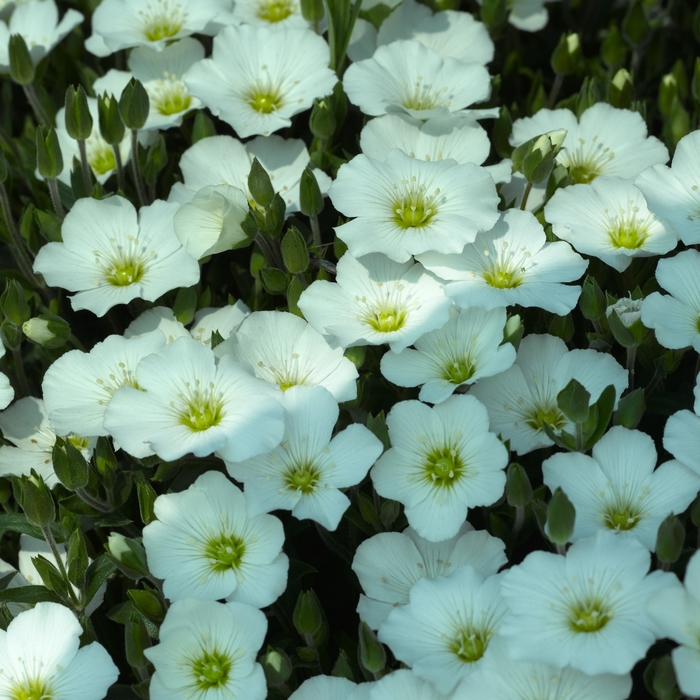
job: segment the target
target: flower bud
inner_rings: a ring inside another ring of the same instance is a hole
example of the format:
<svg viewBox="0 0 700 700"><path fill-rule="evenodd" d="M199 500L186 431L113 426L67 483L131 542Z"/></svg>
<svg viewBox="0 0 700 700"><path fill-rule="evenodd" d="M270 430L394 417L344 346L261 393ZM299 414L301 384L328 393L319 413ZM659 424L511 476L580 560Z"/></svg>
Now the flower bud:
<svg viewBox="0 0 700 700"><path fill-rule="evenodd" d="M293 274L297 274L305 272L309 264L309 255L306 242L300 232L294 227L290 227L282 239L281 244L281 252L284 264L287 270Z"/></svg>
<svg viewBox="0 0 700 700"><path fill-rule="evenodd" d="M546 522L545 529L547 537L554 543L558 545L563 545L567 543L573 534L575 522L575 508L561 488L559 486L555 491L547 507L546 514Z"/></svg>
<svg viewBox="0 0 700 700"><path fill-rule="evenodd" d="M650 26L647 20L641 0L633 0L626 13L622 23L622 30L628 42L633 46L640 44L646 37L650 30Z"/></svg>
<svg viewBox="0 0 700 700"><path fill-rule="evenodd" d="M258 660L262 667L269 687L281 686L291 677L292 671L292 666L291 661L286 653L281 649L268 646L265 654L261 656Z"/></svg>
<svg viewBox="0 0 700 700"><path fill-rule="evenodd" d="M624 296L606 309L606 314L611 331L618 342L625 347L634 347L639 345L648 334L648 330L641 321L641 308L643 299L634 299Z"/></svg>
<svg viewBox="0 0 700 700"><path fill-rule="evenodd" d="M525 469L519 463L513 463L508 467L505 491L506 501L511 507L522 508L526 507L532 501L533 495L533 490L529 479Z"/></svg>
<svg viewBox="0 0 700 700"><path fill-rule="evenodd" d="M31 341L46 348L56 348L61 347L65 344L71 333L70 327L66 321L60 317L47 314L43 314L39 316L31 318L22 324L22 328L24 335Z"/></svg>
<svg viewBox="0 0 700 700"><path fill-rule="evenodd" d="M63 159L59 142L55 130L51 127L47 128L41 125L36 130L37 165L39 173L44 179L55 179L63 170Z"/></svg>
<svg viewBox="0 0 700 700"><path fill-rule="evenodd" d="M10 36L8 48L10 69L10 76L13 81L21 86L29 85L33 82L35 75L35 67L25 40L20 34L14 34Z"/></svg>
<svg viewBox="0 0 700 700"><path fill-rule="evenodd" d="M275 194L275 192L268 174L260 163L257 158L254 158L248 178L248 188L256 204L265 209L271 205Z"/></svg>
<svg viewBox="0 0 700 700"><path fill-rule="evenodd" d="M521 171L528 181L534 184L538 184L545 181L551 173L554 166L556 156L560 151L567 133L563 128L533 138L515 149L512 154L513 165L515 169Z"/></svg>
<svg viewBox="0 0 700 700"><path fill-rule="evenodd" d="M302 15L305 20L313 25L317 25L324 17L324 9L323 0L301 0L301 9Z"/></svg>
<svg viewBox="0 0 700 700"><path fill-rule="evenodd" d="M610 69L614 69L622 64L627 56L628 49L616 25L612 24L601 46L601 56L604 62Z"/></svg>
<svg viewBox="0 0 700 700"><path fill-rule="evenodd" d="M658 531L656 545L656 551L657 559L664 564L672 564L678 560L682 552L685 539L685 529L681 521L672 513L661 523Z"/></svg>
<svg viewBox="0 0 700 700"><path fill-rule="evenodd" d="M622 109L627 109L631 104L634 97L634 86L629 72L625 69L621 67L612 78L609 89L609 102L614 107Z"/></svg>
<svg viewBox="0 0 700 700"><path fill-rule="evenodd" d="M148 117L150 106L150 101L147 93L142 83L135 78L132 78L122 92L119 102L119 112L124 125L131 130L140 130L144 125Z"/></svg>
<svg viewBox="0 0 700 700"><path fill-rule="evenodd" d="M336 117L328 96L320 100L314 100L309 123L310 129L313 135L317 138L326 140L332 137L335 131L336 125Z"/></svg>
<svg viewBox="0 0 700 700"><path fill-rule="evenodd" d="M678 95L678 87L676 77L671 73L663 76L661 80L658 96L658 102L659 110L666 116L670 115L674 100Z"/></svg>
<svg viewBox="0 0 700 700"><path fill-rule="evenodd" d="M561 35L559 42L552 55L551 60L551 64L552 68L556 74L564 76L574 73L581 58L581 47L578 33L570 33Z"/></svg>
<svg viewBox="0 0 700 700"><path fill-rule="evenodd" d="M80 84L76 90L72 85L67 88L65 99L65 124L68 134L74 139L78 141L84 141L88 139L92 133L93 123L93 119L89 109L86 92Z"/></svg>
<svg viewBox="0 0 700 700"><path fill-rule="evenodd" d="M136 579L149 575L149 571L147 565L146 554L143 546L133 539L127 538L116 532L112 532L109 536L106 546L108 553L112 559L118 566L121 571L131 578Z"/></svg>
<svg viewBox="0 0 700 700"><path fill-rule="evenodd" d="M125 134L125 127L119 112L119 106L114 95L109 95L105 94L98 97L98 117L100 133L105 141L109 144L114 146L121 143Z"/></svg>
<svg viewBox="0 0 700 700"><path fill-rule="evenodd" d="M298 633L303 636L309 635L313 636L320 631L324 622L324 615L317 597L313 590L313 589L301 592L298 597L293 614L293 624Z"/></svg>
<svg viewBox="0 0 700 700"><path fill-rule="evenodd" d="M600 90L595 79L593 78L585 77L583 83L576 101L575 111L579 119L585 110L599 102L601 98Z"/></svg>
<svg viewBox="0 0 700 700"><path fill-rule="evenodd" d="M31 314L23 287L16 280L8 279L4 291L0 297L0 309L7 322L15 326L20 326L30 318Z"/></svg>
<svg viewBox="0 0 700 700"><path fill-rule="evenodd" d="M382 671L386 665L386 652L384 646L380 643L375 634L365 622L361 621L359 627L359 635L358 657L361 667L372 674L376 674Z"/></svg>
<svg viewBox="0 0 700 700"><path fill-rule="evenodd" d="M606 300L605 295L594 277L588 275L584 281L580 298L579 305L582 313L585 318L589 320L596 321L603 317L606 311Z"/></svg>
<svg viewBox="0 0 700 700"><path fill-rule="evenodd" d="M29 522L37 527L42 528L46 527L55 520L56 514L55 506L51 492L46 485L41 477L32 470L32 476L21 478L21 506Z"/></svg>
<svg viewBox="0 0 700 700"><path fill-rule="evenodd" d="M271 294L282 294L287 288L287 276L285 272L277 268L265 267L260 270L260 279L265 291Z"/></svg>
<svg viewBox="0 0 700 700"><path fill-rule="evenodd" d="M524 334L524 327L521 318L517 313L507 319L504 329L504 342L510 342L515 348L517 350Z"/></svg>
<svg viewBox="0 0 700 700"><path fill-rule="evenodd" d="M54 470L58 478L67 489L74 491L84 488L87 484L89 479L89 466L83 456L70 440L59 437L57 437L52 452L52 458Z"/></svg>
<svg viewBox="0 0 700 700"><path fill-rule="evenodd" d="M300 181L300 208L303 214L307 216L318 216L323 209L324 205L323 196L321 192L317 181L311 169L307 166L303 172Z"/></svg>

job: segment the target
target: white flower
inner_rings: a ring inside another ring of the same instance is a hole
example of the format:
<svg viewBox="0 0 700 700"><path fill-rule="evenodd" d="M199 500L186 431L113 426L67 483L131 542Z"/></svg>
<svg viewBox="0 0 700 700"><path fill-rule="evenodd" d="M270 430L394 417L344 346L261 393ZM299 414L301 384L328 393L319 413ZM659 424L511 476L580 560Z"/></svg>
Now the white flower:
<svg viewBox="0 0 700 700"><path fill-rule="evenodd" d="M499 375L483 378L470 390L470 394L479 399L487 408L492 430L511 442L511 449L521 455L541 447L546 447L553 444L543 431L543 424L547 424L555 431L574 430L557 405L557 395L573 378L581 383L591 395L591 403L596 402L607 385L615 385L615 405L628 383L628 374L611 355L588 349L567 350L565 343L560 339L549 335L529 335L522 339L515 364Z"/></svg>
<svg viewBox="0 0 700 700"><path fill-rule="evenodd" d="M162 348L165 343L165 337L159 330L138 338L128 339L115 335L109 336L103 341L95 345L88 354L78 350L69 351L56 360L46 371L42 384L45 409L49 416L51 427L60 435L71 433L88 436L105 436L109 434L103 424L105 410L115 392L124 385L136 386L135 369L142 358Z"/></svg>
<svg viewBox="0 0 700 700"><path fill-rule="evenodd" d="M174 602L169 608L159 632L159 644L143 651L156 670L150 685L150 700L188 700L195 697L199 700L219 700L223 698L244 698L248 700L264 700L267 694L264 672L255 659L267 632L267 623L264 613L250 606L236 602L222 603L189 599Z"/></svg>
<svg viewBox="0 0 700 700"><path fill-rule="evenodd" d="M248 366L257 377L278 386L284 391L295 385L322 386L330 392L338 404L356 398L358 373L353 363L344 356L342 348L332 348L321 334L301 318L291 313L276 311L261 311L252 313L227 340L216 348L215 353L218 357L228 354L238 361Z"/></svg>
<svg viewBox="0 0 700 700"><path fill-rule="evenodd" d="M515 120L510 144L517 146L536 136L558 129L567 129L567 134L563 148L556 157L557 161L569 168L574 184L589 183L599 176L614 176L626 179L633 179L647 167L668 162L668 150L658 138L648 136L646 123L639 113L615 108L601 101L582 113L579 123L574 113L567 109L550 110L546 109L539 110L534 116Z"/></svg>
<svg viewBox="0 0 700 700"><path fill-rule="evenodd" d="M443 279L452 282L446 286L446 293L462 307L478 306L487 309L515 305L526 307L535 306L560 315L565 315L575 307L580 294L580 286L563 284L580 278L588 263L565 242L547 242L543 227L530 212L510 209L502 214L492 230L477 234L475 241L466 245L460 253L447 255L437 252L427 252L416 257L427 268Z"/></svg>
<svg viewBox="0 0 700 700"><path fill-rule="evenodd" d="M623 674L630 672L636 662L642 658L656 637L655 624L645 612L645 605L657 591L676 582L675 575L657 570L648 575L651 554L636 539L622 539L602 530L593 538L582 539L572 545L565 556L539 551L529 554L522 563L504 573L501 590L511 612L501 628L501 634L507 639L511 658L520 661L539 661L561 668L569 665L590 675L606 673Z"/></svg>
<svg viewBox="0 0 700 700"><path fill-rule="evenodd" d="M300 1L296 0L236 0L234 3L231 18L233 22L267 27L273 29L284 27L298 29L305 29L311 25L303 18Z"/></svg>
<svg viewBox="0 0 700 700"><path fill-rule="evenodd" d="M641 313L642 299L633 299L630 297L622 297L614 303L606 307L606 317L611 317L613 310L626 328L630 328L639 321L641 321Z"/></svg>
<svg viewBox="0 0 700 700"><path fill-rule="evenodd" d="M484 24L475 20L470 13L451 10L432 13L429 7L413 0L404 0L382 23L377 34L377 46L387 45L398 40L417 40L445 58L450 57L466 63L488 64L493 58L494 45Z"/></svg>
<svg viewBox="0 0 700 700"><path fill-rule="evenodd" d="M186 252L175 235L171 221L178 206L160 201L141 209L138 216L133 204L118 195L102 200L87 198L79 199L67 215L62 225L63 243L50 242L42 247L34 261L34 271L42 274L49 285L62 287L78 293L70 298L74 310L88 309L100 317L116 304L125 304L137 297L152 301L173 288L194 285L199 279L199 265Z"/></svg>
<svg viewBox="0 0 700 700"><path fill-rule="evenodd" d="M291 117L309 108L315 99L331 93L338 77L329 67L329 49L324 39L309 29L289 29L285 27L272 31L266 27L242 25L227 27L215 37L212 58L201 61L188 72L185 82L190 92L201 100L214 114L232 126L241 139L256 134L267 135L291 124Z"/></svg>
<svg viewBox="0 0 700 700"><path fill-rule="evenodd" d="M548 21L548 12L544 5L548 2L555 2L559 0L508 0L507 5L509 11L508 22L521 31L536 32L544 28ZM484 0L476 0L481 5Z"/></svg>
<svg viewBox="0 0 700 700"><path fill-rule="evenodd" d="M384 676L372 685L374 686L369 690L368 700L385 700L389 698L401 698L401 700L447 700L447 696L437 691L434 685L422 679L409 669L399 669Z"/></svg>
<svg viewBox="0 0 700 700"><path fill-rule="evenodd" d="M508 462L507 450L494 433L490 432L486 408L472 396L454 395L432 408L417 401L403 401L394 405L387 417L387 425L392 446L377 462L370 473L375 488L380 495L403 503L409 523L422 537L432 541L440 541L454 536L466 518L468 508L491 505L502 496L505 483L505 468Z"/></svg>
<svg viewBox="0 0 700 700"><path fill-rule="evenodd" d="M157 496L154 505L155 519L143 529L143 543L147 554L149 570L156 576L164 580L163 589L165 596L174 601L190 598L213 600L225 598L261 608L273 603L286 588L288 559L281 551L284 540L282 524L278 518L266 514L249 517L246 512L249 499L220 472L209 471L199 477L185 492Z"/></svg>
<svg viewBox="0 0 700 700"><path fill-rule="evenodd" d="M544 482L553 493L558 486L565 492L577 511L572 541L595 535L598 530L609 530L622 537L637 538L649 551L655 551L658 528L669 513L682 513L691 503L700 489L700 477L676 460L665 462L656 469L656 451L652 438L641 432L616 426L608 431L593 448L592 457L578 453L558 453L545 460L542 465Z"/></svg>
<svg viewBox="0 0 700 700"><path fill-rule="evenodd" d="M199 457L216 453L224 459L239 461L270 450L279 443L283 433L282 408L278 400L279 389L250 375L241 364L226 356L216 365L213 352L201 343L189 338L179 338L155 353L143 359L136 369L136 386L124 386L116 392L105 413L104 426L128 453L138 457L149 450L169 462L191 452Z"/></svg>
<svg viewBox="0 0 700 700"><path fill-rule="evenodd" d="M420 119L462 111L474 103L486 100L490 94L490 81L488 72L482 65L475 63L466 64L453 58L443 59L440 54L416 40L396 41L386 46L380 46L371 58L354 63L348 67L343 80L343 85L350 101L359 106L363 113L372 116L393 112L403 112Z"/></svg>
<svg viewBox="0 0 700 700"><path fill-rule="evenodd" d="M671 295L665 295L655 292L646 297L642 304L642 322L648 328L654 329L657 341L666 348L678 349L692 346L696 352L700 352L700 252L690 249L679 253L672 258L660 259L656 271L657 283Z"/></svg>
<svg viewBox="0 0 700 700"><path fill-rule="evenodd" d="M35 1L20 4L13 11L8 24L0 20L0 72L5 73L9 71L10 62L9 55L9 40L12 35L20 35L25 41L34 65L36 65L79 24L83 21L84 17L81 13L73 9L68 9L59 23L57 6L54 0L33 0Z"/></svg>
<svg viewBox="0 0 700 700"><path fill-rule="evenodd" d="M249 513L255 515L278 509L291 510L295 518L315 520L329 530L335 530L351 502L339 489L353 486L360 483L383 450L382 443L365 427L359 424L352 424L332 437L333 430L339 415L338 405L332 395L322 386L293 386L285 391L281 401L284 408L285 432L280 445L274 451L240 462L226 462L229 473L236 480L244 483Z"/></svg>
<svg viewBox="0 0 700 700"><path fill-rule="evenodd" d="M545 207L545 217L552 225L553 233L559 238L567 241L579 252L599 258L619 272L623 271L631 264L634 257L646 257L664 254L675 248L679 238L675 230L656 217L648 208L642 192L629 182L614 177L606 177L594 181L588 185L581 184L557 190Z"/></svg>
<svg viewBox="0 0 700 700"><path fill-rule="evenodd" d="M632 680L629 674L624 675L602 674L591 676L570 667L557 668L545 663L537 662L516 662L509 656L507 646L501 637L496 636L491 643L491 654L487 656L477 671L466 678L459 687L458 696L475 700L521 700L525 699L551 700L626 700L632 688Z"/></svg>
<svg viewBox="0 0 700 700"><path fill-rule="evenodd" d="M693 131L678 142L670 168L659 164L644 170L635 181L635 185L644 193L650 209L658 216L668 220L677 231L682 241L688 246L700 243L700 171L698 164L700 157L700 131Z"/></svg>
<svg viewBox="0 0 700 700"><path fill-rule="evenodd" d="M410 604L394 609L379 630L378 638L390 647L396 658L410 666L415 674L432 683L442 694L448 694L467 676L478 668L489 653L490 641L499 630L507 608L500 594L501 574L485 578L468 564L458 569L449 576L432 579L424 578L417 582L410 591Z"/></svg>
<svg viewBox="0 0 700 700"><path fill-rule="evenodd" d="M175 183L168 200L183 203L190 202L198 191L208 186L229 185L243 190L248 199L252 199L248 189L248 178L253 160L257 158L269 175L274 188L283 198L287 206L287 216L299 209L299 186L301 176L310 159L305 143L298 139L283 139L276 135L255 138L244 144L230 136L220 135L202 139L184 152L179 163L185 183ZM319 169L313 171L322 192L327 192L332 180Z"/></svg>
<svg viewBox="0 0 700 700"><path fill-rule="evenodd" d="M58 482L52 463L52 450L56 440L56 433L51 429L48 416L42 400L32 397L25 397L20 399L12 406L0 414L0 426L4 439L16 446L4 445L0 447L0 475L29 475L32 469L40 475L49 488L53 488ZM86 459L90 458L95 441L73 435L68 438L83 454Z"/></svg>
<svg viewBox="0 0 700 700"><path fill-rule="evenodd" d="M696 552L689 561L686 569L683 588L677 585L661 590L653 596L647 605L646 611L657 624L661 634L675 640L680 646L674 649L671 654L676 677L680 690L687 696L694 698L700 697L700 553Z"/></svg>
<svg viewBox="0 0 700 700"><path fill-rule="evenodd" d="M694 412L687 410L678 411L669 417L664 430L663 443L664 448L683 464L693 470L696 474L700 475L700 384L697 378L694 390Z"/></svg>
<svg viewBox="0 0 700 700"><path fill-rule="evenodd" d="M83 630L77 619L69 609L56 603L40 602L34 608L21 613L11 621L6 630L0 630L0 668L4 671L0 676L0 693L3 697L21 700L33 698L49 698L57 700L100 700L105 697L108 689L117 679L119 671L103 646L95 641L79 649L80 641Z"/></svg>
<svg viewBox="0 0 700 700"><path fill-rule="evenodd" d="M0 410L8 406L14 397L14 390L10 383L9 378L5 374L0 372ZM0 359L6 354L6 349L3 343L0 341Z"/></svg>
<svg viewBox="0 0 700 700"><path fill-rule="evenodd" d="M358 688L357 684L343 677L319 675L307 679L289 696L289 700L352 700L354 691Z"/></svg>
<svg viewBox="0 0 700 700"><path fill-rule="evenodd" d="M459 568L468 564L485 577L494 574L507 563L504 542L482 530L476 531L468 522L464 522L454 537L438 542L432 542L421 537L410 526L402 533L392 532L380 533L362 542L357 548L352 566L365 593L361 594L357 609L360 618L373 629L378 629L395 607L408 604L410 591L414 584L424 577L435 578L448 575Z"/></svg>
<svg viewBox="0 0 700 700"><path fill-rule="evenodd" d="M420 335L440 327L447 321L450 302L445 295L443 286L419 264L397 263L380 254L373 254L357 259L347 253L338 261L336 283L320 280L313 282L302 294L298 303L310 325L325 335L334 337L341 347L388 343L393 351L398 352L412 344Z"/></svg>
<svg viewBox="0 0 700 700"><path fill-rule="evenodd" d="M385 353L380 364L382 374L394 384L404 387L422 386L419 397L422 402L439 403L450 397L457 387L472 384L482 377L496 375L512 365L516 357L515 348L509 343L502 344L506 315L504 307L487 310L475 307L463 311L451 306L449 320L442 328L424 334L414 342L415 349L408 348L398 353Z"/></svg>
<svg viewBox="0 0 700 700"><path fill-rule="evenodd" d="M103 0L93 13L92 20L93 35L86 41L86 49L97 56L105 56L125 48L137 46L149 46L157 50L162 50L174 40L202 31L224 9L221 0Z"/></svg>
<svg viewBox="0 0 700 700"><path fill-rule="evenodd" d="M492 178L485 170L472 163L458 164L454 161L428 162L414 158L395 148L388 155L385 163L370 159L362 153L340 167L337 177L328 193L335 207L344 215L358 217L334 229L339 238L345 242L351 255L358 257L371 253L379 252L398 262L405 262L415 255L429 251L458 254L466 243L472 242L480 230L489 229L498 219L498 199Z"/></svg>

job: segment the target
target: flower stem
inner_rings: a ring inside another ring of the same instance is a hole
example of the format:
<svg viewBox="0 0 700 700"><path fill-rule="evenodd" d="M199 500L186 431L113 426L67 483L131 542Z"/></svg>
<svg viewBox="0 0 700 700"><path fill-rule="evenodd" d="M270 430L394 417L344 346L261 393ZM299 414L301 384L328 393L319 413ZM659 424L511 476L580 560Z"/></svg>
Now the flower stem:
<svg viewBox="0 0 700 700"><path fill-rule="evenodd" d="M628 371L629 375L629 379L628 392L632 392L634 389L635 369L636 359L637 346L632 346L627 348L626 355L626 367Z"/></svg>
<svg viewBox="0 0 700 700"><path fill-rule="evenodd" d="M28 84L23 86L24 91L38 121L43 125L47 127L53 126L52 121L47 114L41 105L32 84Z"/></svg>
<svg viewBox="0 0 700 700"><path fill-rule="evenodd" d="M522 200L520 206L521 211L526 209L527 201L533 185L531 182L528 182L523 194Z"/></svg>
<svg viewBox="0 0 700 700"><path fill-rule="evenodd" d="M131 133L131 158L132 170L134 181L137 191L139 201L141 208L147 204L147 199L143 181L141 177L138 160L138 131L132 128Z"/></svg>
<svg viewBox="0 0 700 700"><path fill-rule="evenodd" d="M547 100L546 107L551 110L555 103L563 83L564 76L560 74L556 74L554 81Z"/></svg>
<svg viewBox="0 0 700 700"><path fill-rule="evenodd" d="M80 154L81 169L83 181L85 189L88 193L92 191L92 174L87 157L86 145L84 140L79 140L77 141ZM115 160L117 156L115 152Z"/></svg>
<svg viewBox="0 0 700 700"><path fill-rule="evenodd" d="M41 528L43 536L52 551L58 569L61 576L67 584L67 589L71 598L77 609L81 606L74 592L61 557L53 534L48 526L45 527Z"/></svg>
<svg viewBox="0 0 700 700"><path fill-rule="evenodd" d="M126 185L124 168L118 143L117 145L113 145L113 149L115 157L115 162L117 167L118 187L124 193Z"/></svg>
<svg viewBox="0 0 700 700"><path fill-rule="evenodd" d="M65 211L61 202L57 184L56 178L48 178L47 182L54 210L58 217L62 220L65 216Z"/></svg>
<svg viewBox="0 0 700 700"><path fill-rule="evenodd" d="M24 368L21 353L19 348L12 348L12 353L14 361L14 367L23 397L31 396L31 393Z"/></svg>

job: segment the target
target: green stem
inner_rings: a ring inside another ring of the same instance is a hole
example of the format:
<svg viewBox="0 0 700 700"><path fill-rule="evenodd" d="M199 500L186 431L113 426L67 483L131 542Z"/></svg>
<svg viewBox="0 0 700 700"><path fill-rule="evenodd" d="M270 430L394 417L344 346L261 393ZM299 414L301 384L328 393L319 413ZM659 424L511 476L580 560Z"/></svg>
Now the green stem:
<svg viewBox="0 0 700 700"><path fill-rule="evenodd" d="M115 162L117 167L118 187L122 192L125 192L126 183L125 174L123 163L121 156L119 144L113 145L113 149L115 157Z"/></svg>
<svg viewBox="0 0 700 700"><path fill-rule="evenodd" d="M525 521L525 508L521 506L517 506L515 509L515 518L512 533L512 535L514 542L522 528Z"/></svg>
<svg viewBox="0 0 700 700"><path fill-rule="evenodd" d="M93 497L83 488L79 489L76 489L76 493L84 502L92 507L97 510L103 513L109 513L113 511L112 507L98 500Z"/></svg>
<svg viewBox="0 0 700 700"><path fill-rule="evenodd" d="M312 232L313 246L316 248L318 257L322 257L323 247L321 233L317 215L313 215L309 217Z"/></svg>
<svg viewBox="0 0 700 700"><path fill-rule="evenodd" d="M23 86L24 91L38 121L47 128L53 126L52 121L44 110L39 101L33 86L33 84Z"/></svg>
<svg viewBox="0 0 700 700"><path fill-rule="evenodd" d="M141 177L138 160L138 131L132 128L131 133L131 157L132 171L139 201L141 208L147 204L147 199L143 181Z"/></svg>
<svg viewBox="0 0 700 700"><path fill-rule="evenodd" d="M548 97L546 105L548 109L552 109L555 103L563 83L564 76L560 74L556 74L553 84Z"/></svg>
<svg viewBox="0 0 700 700"><path fill-rule="evenodd" d="M31 393L26 375L23 364L21 353L19 348L11 350L14 362L14 367L23 397L31 396Z"/></svg>
<svg viewBox="0 0 700 700"><path fill-rule="evenodd" d="M84 140L77 140L80 155L81 169L84 186L87 193L91 193L93 184L92 175L92 171L87 158L86 144Z"/></svg>
<svg viewBox="0 0 700 700"><path fill-rule="evenodd" d="M41 528L45 540L49 546L52 552L61 576L67 584L67 588L70 596L76 608L80 608L80 604L73 590L73 587L69 579L55 540L49 526Z"/></svg>
<svg viewBox="0 0 700 700"><path fill-rule="evenodd" d="M526 187L524 191L520 207L521 210L525 210L528 198L534 183L528 182Z"/></svg>
<svg viewBox="0 0 700 700"><path fill-rule="evenodd" d="M626 356L626 367L628 371L629 375L629 379L628 392L632 392L634 389L635 369L636 359L637 346L627 347Z"/></svg>
<svg viewBox="0 0 700 700"><path fill-rule="evenodd" d="M65 216L65 211L61 202L57 182L55 178L48 178L47 182L54 210L58 217L62 220Z"/></svg>

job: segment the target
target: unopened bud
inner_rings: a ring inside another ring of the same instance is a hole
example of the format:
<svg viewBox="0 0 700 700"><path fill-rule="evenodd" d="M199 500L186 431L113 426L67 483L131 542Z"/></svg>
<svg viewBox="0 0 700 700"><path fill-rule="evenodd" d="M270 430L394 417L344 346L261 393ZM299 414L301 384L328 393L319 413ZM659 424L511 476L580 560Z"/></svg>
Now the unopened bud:
<svg viewBox="0 0 700 700"><path fill-rule="evenodd" d="M58 316L43 314L39 316L31 318L22 324L22 328L24 335L31 341L46 348L56 348L61 347L65 344L71 333L70 327L66 321Z"/></svg>
<svg viewBox="0 0 700 700"><path fill-rule="evenodd" d="M314 100L309 123L310 129L313 135L317 138L326 140L332 137L335 131L336 125L336 121L334 111L332 108L330 97L326 97L320 100Z"/></svg>
<svg viewBox="0 0 700 700"><path fill-rule="evenodd" d="M622 109L628 109L634 98L634 86L629 72L625 69L621 67L617 72L612 79L609 88L609 102L614 107Z"/></svg>
<svg viewBox="0 0 700 700"><path fill-rule="evenodd" d="M561 36L558 44L553 53L551 60L551 65L555 73L563 76L572 74L576 69L581 58L581 48L579 35L575 33L568 33Z"/></svg>
<svg viewBox="0 0 700 700"><path fill-rule="evenodd" d="M260 163L257 158L254 158L248 178L248 188L255 203L263 209L265 209L271 205L275 194L269 175Z"/></svg>
<svg viewBox="0 0 700 700"><path fill-rule="evenodd" d="M281 649L268 646L266 653L258 659L263 669L268 686L273 687L279 686L283 684L290 678L293 669L291 661L286 653Z"/></svg>
<svg viewBox="0 0 700 700"><path fill-rule="evenodd" d="M386 667L386 652L383 645L379 641L376 635L364 621L361 621L359 627L359 637L358 656L361 667L373 674L381 672Z"/></svg>
<svg viewBox="0 0 700 700"><path fill-rule="evenodd" d="M124 138L125 132L125 127L119 112L119 105L114 95L109 95L105 94L98 97L98 113L99 129L103 139L110 145L119 145Z"/></svg>
<svg viewBox="0 0 700 700"><path fill-rule="evenodd" d="M142 128L146 122L148 117L150 106L150 101L147 93L142 83L135 78L132 78L122 92L119 102L119 111L123 122L126 127L131 130L138 130Z"/></svg>
<svg viewBox="0 0 700 700"><path fill-rule="evenodd" d="M511 507L522 508L526 507L532 501L533 495L533 490L526 471L523 466L517 463L513 463L508 467L505 493L507 502Z"/></svg>
<svg viewBox="0 0 700 700"><path fill-rule="evenodd" d="M665 564L672 564L679 559L683 549L685 538L685 530L681 521L672 513L661 523L658 531L656 545L656 553L658 560Z"/></svg>
<svg viewBox="0 0 700 700"><path fill-rule="evenodd" d="M555 491L547 507L545 532L550 541L558 545L564 545L570 540L574 532L575 518L575 508L562 489L558 487Z"/></svg>
<svg viewBox="0 0 700 700"><path fill-rule="evenodd" d="M59 176L63 170L64 165L60 145L55 130L51 127L47 128L41 125L36 129L37 166L40 176L46 179L54 179Z"/></svg>
<svg viewBox="0 0 700 700"><path fill-rule="evenodd" d="M302 173L300 181L300 208L303 214L307 216L318 216L323 209L324 205L323 196L313 171L307 166Z"/></svg>
<svg viewBox="0 0 700 700"><path fill-rule="evenodd" d="M85 90L80 84L76 90L72 85L67 88L65 100L65 125L67 131L70 137L79 141L84 141L88 139L92 133L93 123L93 119L89 109L87 97Z"/></svg>
<svg viewBox="0 0 700 700"><path fill-rule="evenodd" d="M20 34L14 34L10 36L8 47L10 75L11 79L16 83L23 86L29 85L34 81L35 73L35 67L25 40Z"/></svg>
<svg viewBox="0 0 700 700"><path fill-rule="evenodd" d="M284 264L287 270L293 274L297 274L305 272L309 264L309 255L306 242L300 232L294 227L290 227L282 239L281 244L281 252Z"/></svg>

